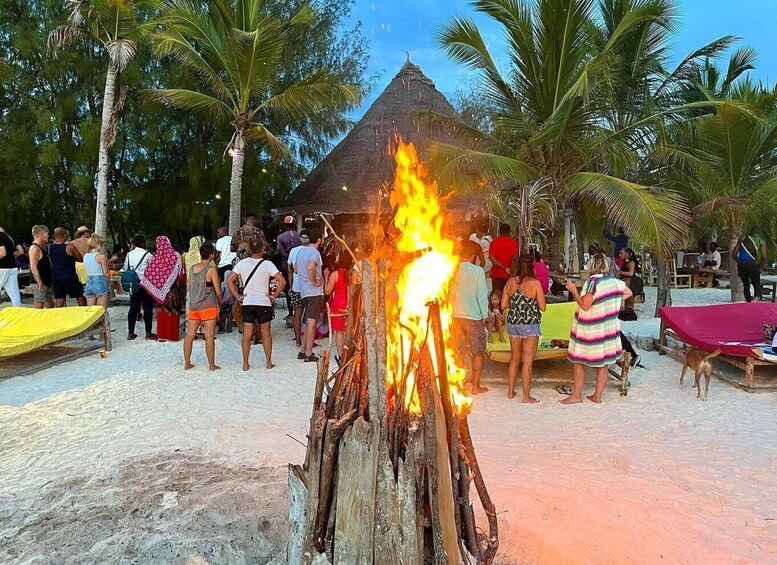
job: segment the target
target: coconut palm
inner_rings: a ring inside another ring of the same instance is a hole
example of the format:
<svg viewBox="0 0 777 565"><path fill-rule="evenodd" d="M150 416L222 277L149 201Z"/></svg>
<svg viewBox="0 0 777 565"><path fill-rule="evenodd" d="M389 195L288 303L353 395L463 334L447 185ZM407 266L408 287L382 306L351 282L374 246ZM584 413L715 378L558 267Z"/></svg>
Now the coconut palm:
<svg viewBox="0 0 777 565"><path fill-rule="evenodd" d="M144 15L157 5L155 0L66 0L70 13L67 24L58 27L49 34L48 41L49 48L56 54L57 50L79 42L84 42L101 47L107 57L107 71L102 106L102 118L99 148L95 221L95 232L105 236L108 231L108 190L109 150L115 139L119 115L126 98L126 92L119 87L120 74L136 54L139 40L143 37L145 29Z"/></svg>
<svg viewBox="0 0 777 565"><path fill-rule="evenodd" d="M549 181L541 179L537 181L516 187L495 192L491 195L489 206L491 212L500 222L509 224L513 233L518 233L518 241L521 249L528 249L535 236L541 233L541 230L554 228L558 211L555 202L548 193Z"/></svg>
<svg viewBox="0 0 777 565"><path fill-rule="evenodd" d="M730 99L716 107L714 113L698 116L688 122L674 125L662 139L662 157L673 165L671 181L685 192L693 209L694 217L699 227L709 232L725 231L729 240L729 250L733 248L745 228L756 227L766 236L774 233L774 220L777 216L777 94L747 80L728 84L725 90L709 88L715 86L708 83L698 91L714 97L713 92L727 94ZM731 300L735 301L743 299L741 282L734 272L731 281Z"/></svg>
<svg viewBox="0 0 777 565"><path fill-rule="evenodd" d="M619 17L609 19L614 27L605 30L592 0L539 0L530 6L515 0L476 0L471 3L475 10L495 20L503 29L506 45L505 73L501 71L473 19L460 17L447 21L438 31L438 41L451 58L479 73L481 95L498 110L493 120L494 134L487 135L463 124L447 124L459 144L439 146L442 165L438 169L442 186L467 184L467 171L478 170L495 183L509 177L523 183L537 179L549 179L549 193L564 207L573 207L582 202L595 202L612 220L623 226L634 240L658 247L677 246L684 238L689 215L678 193L645 185L625 173L638 165L641 146L632 143L632 133L643 139L642 122L622 123L618 130L608 122L610 102L615 98L611 79L620 44L644 28L665 28L665 2L658 0L623 1Z"/></svg>
<svg viewBox="0 0 777 565"><path fill-rule="evenodd" d="M285 19L272 14L263 0L212 0L204 7L186 0L167 0L165 4L159 27L154 34L157 56L169 56L191 71L199 89L158 89L147 92L150 98L187 110L204 112L214 121L231 124L234 130L228 149L232 159L229 227L232 232L239 227L241 218L242 174L246 148L253 141L272 158L289 160L293 155L282 138L290 126L317 112L341 111L359 102L360 96L358 88L342 84L340 78L326 69L319 69L303 79L281 87L282 57L289 40L289 31L296 26L309 26L316 22L316 14L308 5ZM287 124L286 130L270 131L269 123Z"/></svg>

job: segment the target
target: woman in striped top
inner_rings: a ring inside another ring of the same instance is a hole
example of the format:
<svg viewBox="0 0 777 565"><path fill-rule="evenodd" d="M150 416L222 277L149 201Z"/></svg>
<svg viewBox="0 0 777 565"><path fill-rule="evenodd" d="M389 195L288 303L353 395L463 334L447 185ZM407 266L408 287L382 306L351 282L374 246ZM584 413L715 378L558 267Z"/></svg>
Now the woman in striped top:
<svg viewBox="0 0 777 565"><path fill-rule="evenodd" d="M568 356L573 365L574 385L573 394L561 402L565 404L581 403L586 366L596 368L597 376L595 392L586 398L596 403L601 403L601 396L608 379L608 366L615 363L622 350L620 335L620 325L618 317L622 299L628 299L633 295L624 282L613 276L609 275L606 261L603 253L596 253L590 264L591 275L584 285L580 294L572 281L567 282L567 288L578 306L571 331Z"/></svg>

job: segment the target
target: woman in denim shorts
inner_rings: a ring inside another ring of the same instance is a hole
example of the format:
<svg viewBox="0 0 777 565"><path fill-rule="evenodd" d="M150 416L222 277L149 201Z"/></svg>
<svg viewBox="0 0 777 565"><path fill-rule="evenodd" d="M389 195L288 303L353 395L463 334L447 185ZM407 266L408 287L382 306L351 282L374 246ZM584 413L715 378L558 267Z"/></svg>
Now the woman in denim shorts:
<svg viewBox="0 0 777 565"><path fill-rule="evenodd" d="M507 332L510 339L511 357L508 369L508 398L514 398L519 365L522 361L522 403L535 403L539 401L530 395L533 362L539 341L541 314L546 308L544 292L540 282L534 276L533 255L521 255L512 270L511 277L506 284L502 297L501 307L508 310L506 321Z"/></svg>
<svg viewBox="0 0 777 565"><path fill-rule="evenodd" d="M107 310L108 306L110 289L109 280L109 271L110 267L106 255L102 252L105 242L104 238L94 233L89 239L88 243L87 252L84 256L83 261L87 274L87 281L84 295L86 298L88 307L98 304L102 306Z"/></svg>

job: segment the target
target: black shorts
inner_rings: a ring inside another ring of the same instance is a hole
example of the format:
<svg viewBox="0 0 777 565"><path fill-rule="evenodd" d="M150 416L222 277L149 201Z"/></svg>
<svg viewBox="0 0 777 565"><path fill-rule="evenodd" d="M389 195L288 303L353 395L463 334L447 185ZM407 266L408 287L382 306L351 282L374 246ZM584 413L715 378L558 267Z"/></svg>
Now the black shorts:
<svg viewBox="0 0 777 565"><path fill-rule="evenodd" d="M303 297L302 301L305 309L305 314L308 319L313 319L317 320L322 318L323 311L325 307L325 298L322 294L317 296Z"/></svg>
<svg viewBox="0 0 777 565"><path fill-rule="evenodd" d="M270 306L243 305L242 310L242 320L244 324L262 324L269 323L274 317L274 308Z"/></svg>
<svg viewBox="0 0 777 565"><path fill-rule="evenodd" d="M52 286L55 299L64 299L69 296L71 298L79 298L84 296L84 288L77 276L63 280L53 281Z"/></svg>

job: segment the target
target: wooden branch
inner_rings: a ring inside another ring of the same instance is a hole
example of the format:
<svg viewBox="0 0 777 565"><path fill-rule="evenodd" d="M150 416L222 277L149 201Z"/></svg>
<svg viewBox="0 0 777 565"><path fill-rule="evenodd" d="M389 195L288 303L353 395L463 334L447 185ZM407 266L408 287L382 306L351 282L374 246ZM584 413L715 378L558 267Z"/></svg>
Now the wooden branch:
<svg viewBox="0 0 777 565"><path fill-rule="evenodd" d="M470 501L470 479L468 466L464 457L459 457L459 502L461 507L463 538L464 539L466 548L475 559L478 564L482 562L483 558L481 548L477 541L476 528L474 514L474 510Z"/></svg>
<svg viewBox="0 0 777 565"><path fill-rule="evenodd" d="M354 264L359 272L361 273L362 271L360 264L355 255L348 245L336 232L324 215L320 214L320 218L331 232L336 241L342 244L349 254L354 262Z"/></svg>
<svg viewBox="0 0 777 565"><path fill-rule="evenodd" d="M368 261L363 261L363 268L362 284L363 292L363 310L362 319L365 344L369 344L366 350L366 363L368 383L369 407L369 418L380 421L386 417L386 388L385 377L381 378L384 373L379 370L378 356L376 345L379 339L385 339L385 333L382 337L377 334L376 316L378 300L377 293L376 275L373 265Z"/></svg>
<svg viewBox="0 0 777 565"><path fill-rule="evenodd" d="M324 430L327 422L323 406L314 415L314 422L308 447L306 481L308 489L307 512L305 527L305 534L303 542L303 565L311 565L313 558L313 547L321 478L321 460Z"/></svg>
<svg viewBox="0 0 777 565"><path fill-rule="evenodd" d="M303 561L304 545L306 518L305 518L308 500L303 469L297 465L289 465L289 476L288 480L289 498L289 519L291 528L289 540L287 547L287 563L299 564Z"/></svg>
<svg viewBox="0 0 777 565"><path fill-rule="evenodd" d="M317 516L315 521L314 546L319 553L324 553L324 540L331 507L333 488L333 479L336 464L338 444L345 431L355 420L357 416L357 410L352 410L338 420L330 419L327 423L324 436L321 463L321 478L318 496L318 503Z"/></svg>
<svg viewBox="0 0 777 565"><path fill-rule="evenodd" d="M497 518L495 507L488 493L474 450L466 416L461 416L459 427L463 446L465 450L468 463L472 473L473 480L484 510L487 516L489 525L489 535L486 548L483 554L482 564L489 565L492 563L498 549L499 543Z"/></svg>

